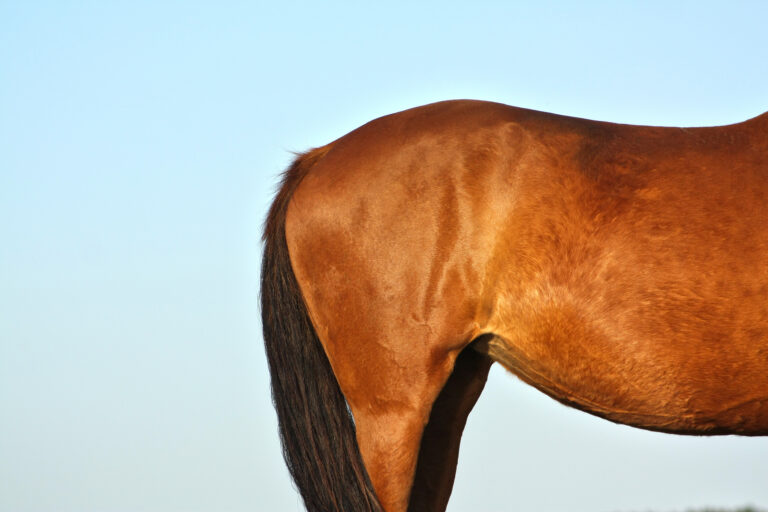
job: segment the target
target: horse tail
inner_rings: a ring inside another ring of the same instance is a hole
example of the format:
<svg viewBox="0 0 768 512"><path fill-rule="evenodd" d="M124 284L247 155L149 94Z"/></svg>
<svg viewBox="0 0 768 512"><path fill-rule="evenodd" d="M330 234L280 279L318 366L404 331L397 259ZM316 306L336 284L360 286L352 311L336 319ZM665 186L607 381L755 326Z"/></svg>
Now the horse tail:
<svg viewBox="0 0 768 512"><path fill-rule="evenodd" d="M378 512L382 509L366 471L356 440L354 421L320 341L312 324L290 261L285 232L286 210L294 191L309 169L329 150L327 145L298 156L284 175L279 191L270 209L265 226L261 281L261 296L263 335L271 376L272 398L277 414L284 459L308 511L363 511Z"/></svg>

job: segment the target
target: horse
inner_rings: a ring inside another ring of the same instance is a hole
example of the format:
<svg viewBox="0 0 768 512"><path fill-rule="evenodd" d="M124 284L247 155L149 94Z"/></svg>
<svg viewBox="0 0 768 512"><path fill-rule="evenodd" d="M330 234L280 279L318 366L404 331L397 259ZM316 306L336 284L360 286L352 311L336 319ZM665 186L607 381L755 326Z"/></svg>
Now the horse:
<svg viewBox="0 0 768 512"><path fill-rule="evenodd" d="M285 173L265 223L261 281L263 331L284 458L309 511L444 511L453 485L462 431L494 362L557 401L617 423L660 432L695 435L768 435L768 113L729 126L684 128L624 125L563 116L475 100L455 100L423 106L376 119L324 146L300 154Z"/></svg>

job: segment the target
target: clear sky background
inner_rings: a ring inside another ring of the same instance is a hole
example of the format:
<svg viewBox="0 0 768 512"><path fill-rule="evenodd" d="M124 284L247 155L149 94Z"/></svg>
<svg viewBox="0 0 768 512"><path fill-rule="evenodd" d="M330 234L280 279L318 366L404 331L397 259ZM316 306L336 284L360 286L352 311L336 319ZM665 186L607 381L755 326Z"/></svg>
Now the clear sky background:
<svg viewBox="0 0 768 512"><path fill-rule="evenodd" d="M258 295L261 225L279 173L290 162L291 152L327 143L372 118L416 105L451 98L474 98L601 120L660 125L713 125L740 121L768 111L768 2L314 2L0 1L0 512L96 512L301 511L281 458L260 333ZM497 368L467 426L450 510L561 512L672 511L702 505L768 507L768 439L679 437L634 430L567 409Z"/></svg>

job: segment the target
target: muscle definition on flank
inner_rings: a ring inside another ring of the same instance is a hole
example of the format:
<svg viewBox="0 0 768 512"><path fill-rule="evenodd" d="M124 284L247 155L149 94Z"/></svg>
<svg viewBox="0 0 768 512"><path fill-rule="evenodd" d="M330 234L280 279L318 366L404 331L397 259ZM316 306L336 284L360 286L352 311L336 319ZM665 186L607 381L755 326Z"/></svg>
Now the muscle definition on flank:
<svg viewBox="0 0 768 512"><path fill-rule="evenodd" d="M768 435L768 114L729 126L698 128L644 127L578 119L480 101L444 101L376 119L329 144L300 155L286 172L266 224L262 279L263 327L285 458L308 511L443 511L451 493L462 430L494 361L558 401L615 422L651 430L683 434Z"/></svg>

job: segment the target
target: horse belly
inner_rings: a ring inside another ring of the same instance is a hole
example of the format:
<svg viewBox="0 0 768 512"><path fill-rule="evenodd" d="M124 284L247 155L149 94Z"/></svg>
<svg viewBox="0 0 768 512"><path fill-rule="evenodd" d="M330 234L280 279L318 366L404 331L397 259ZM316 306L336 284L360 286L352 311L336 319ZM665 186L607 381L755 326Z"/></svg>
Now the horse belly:
<svg viewBox="0 0 768 512"><path fill-rule="evenodd" d="M603 240L599 258L584 263L570 262L567 277L552 268L526 277L526 272L505 272L486 331L495 335L487 340L485 350L514 374L559 401L613 421L653 430L681 433L734 433L759 436L768 433L768 320L766 310L768 284L746 271L734 276L722 268L735 268L735 261L707 264L703 256L692 262L667 261L663 266L636 248L604 253L611 243ZM697 272L710 279L703 281Z"/></svg>

